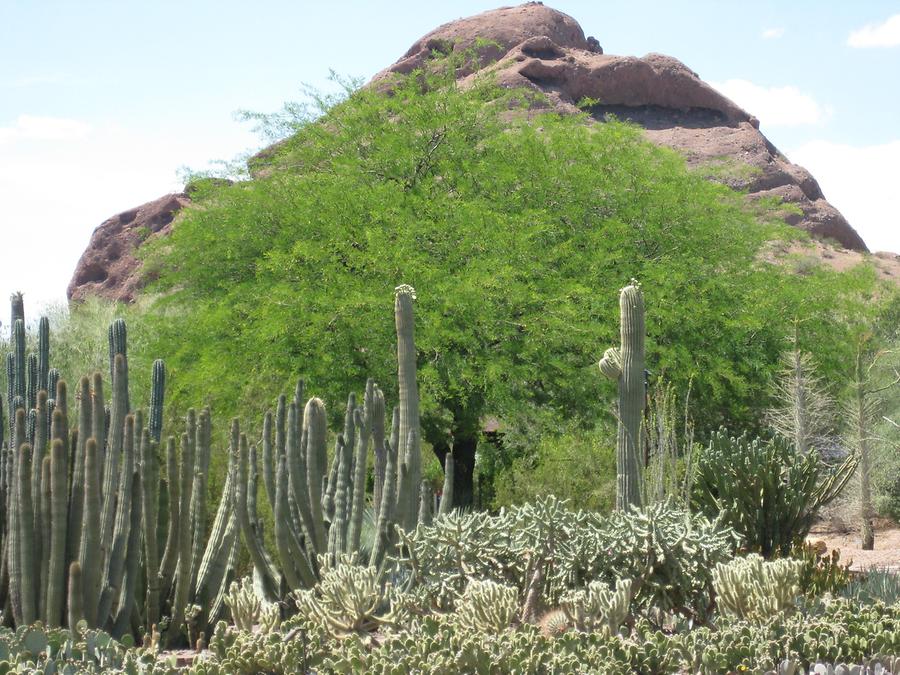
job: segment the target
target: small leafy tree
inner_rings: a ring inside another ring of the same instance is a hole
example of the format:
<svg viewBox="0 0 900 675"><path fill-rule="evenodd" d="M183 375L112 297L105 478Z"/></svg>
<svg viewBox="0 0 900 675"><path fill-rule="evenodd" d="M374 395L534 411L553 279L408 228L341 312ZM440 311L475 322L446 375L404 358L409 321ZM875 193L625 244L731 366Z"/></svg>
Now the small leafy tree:
<svg viewBox="0 0 900 675"><path fill-rule="evenodd" d="M847 403L847 410L850 423L849 439L859 456L858 478L859 482L859 516L861 549L874 550L873 505L872 494L873 446L881 441L875 434L876 422L883 417L884 398L882 394L900 383L900 373L895 367L890 381L878 384L878 368L892 351L874 348L875 336L871 331L862 331L857 339L856 352L850 389L851 395Z"/></svg>
<svg viewBox="0 0 900 675"><path fill-rule="evenodd" d="M618 324L613 291L631 277L640 278L648 290L647 359L681 391L693 372L696 409L703 410L703 429L755 420L787 326L778 317L804 315L830 374L843 355L840 328L827 310L853 284L874 285L870 272L837 275L817 271L801 278L759 259L765 241L797 234L737 194L688 170L681 155L650 145L636 127L617 122L595 123L586 116L541 114L521 108L535 93L503 89L484 77L458 84L453 63L437 62L392 83L389 94L376 86L348 92L344 100L317 99L310 108L289 106L275 127L292 134L250 162L251 180L199 182L171 235L144 244L161 295L151 314L155 351L168 357L173 406L209 404L216 413L252 416L272 403L259 395L304 376L311 391L332 403L370 377L391 383L396 366L391 323L380 312L395 286L406 282L422 290L416 322L423 441L441 460L452 445L455 459L455 495L460 505L471 502L474 464L485 416L515 419L524 408L541 407L563 422L589 427L607 410L615 388L595 374L598 345L613 344ZM332 423L339 423L339 405L330 406Z"/></svg>
<svg viewBox="0 0 900 675"><path fill-rule="evenodd" d="M827 390L823 378L819 376L812 355L799 348L796 331L792 339L792 349L781 356L782 367L777 377L774 394L776 403L767 413L769 425L777 433L791 440L798 453L805 454L814 451L827 454L835 442L834 433L835 418L834 401Z"/></svg>

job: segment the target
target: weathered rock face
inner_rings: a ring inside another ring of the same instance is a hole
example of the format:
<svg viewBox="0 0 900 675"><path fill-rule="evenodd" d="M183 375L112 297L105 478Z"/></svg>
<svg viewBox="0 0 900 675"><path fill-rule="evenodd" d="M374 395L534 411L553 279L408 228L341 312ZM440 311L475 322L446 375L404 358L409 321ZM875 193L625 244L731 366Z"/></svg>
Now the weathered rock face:
<svg viewBox="0 0 900 675"><path fill-rule="evenodd" d="M94 230L87 250L82 254L67 290L68 299L78 301L90 296L98 296L119 301L130 302L146 281L141 272L141 265L134 255L137 247L148 238L165 235L170 231L175 214L191 201L185 194L169 194L131 210L113 216Z"/></svg>
<svg viewBox="0 0 900 675"><path fill-rule="evenodd" d="M792 163L758 131L759 121L700 79L698 75L676 59L656 53L640 57L606 55L595 38L586 36L576 20L537 2L502 8L445 24L416 41L401 59L374 77L371 85L385 84L393 73L407 73L421 66L435 50L443 52L475 49L502 86L527 87L544 93L549 105L562 112L577 112L576 103L587 97L601 102L589 111L601 122L611 114L642 126L649 141L681 151L689 162L711 178L761 197L776 196L796 205L802 213L790 216L790 223L820 237L834 239L848 249L867 251L865 243L839 212L826 201L818 184L808 171ZM146 236L165 235L177 211L190 201L184 194L168 195L106 221L94 233L67 291L71 300L96 295L119 300L131 300L142 283L134 250ZM465 79L476 77L472 67L460 69L459 77Z"/></svg>
<svg viewBox="0 0 900 675"><path fill-rule="evenodd" d="M544 93L551 106L562 112L578 112L577 103L586 98L602 101L590 111L599 122L611 114L644 127L647 138L656 144L680 150L694 167L710 166L710 177L758 196L776 196L798 206L803 215L791 216L791 223L820 237L834 239L847 248L866 252L866 244L838 211L826 201L817 182L808 171L792 163L758 131L759 121L700 79L698 75L676 59L658 53L641 57L605 55L595 39L586 37L577 22L569 16L538 3L502 8L443 25L417 41L401 59L375 77L376 82L387 79L391 73L405 73L421 65L432 51L464 50L474 47L478 38L501 45L478 48L482 61L492 63L482 70L494 73L500 84L511 87L528 87ZM463 79L475 77L470 68L461 72Z"/></svg>

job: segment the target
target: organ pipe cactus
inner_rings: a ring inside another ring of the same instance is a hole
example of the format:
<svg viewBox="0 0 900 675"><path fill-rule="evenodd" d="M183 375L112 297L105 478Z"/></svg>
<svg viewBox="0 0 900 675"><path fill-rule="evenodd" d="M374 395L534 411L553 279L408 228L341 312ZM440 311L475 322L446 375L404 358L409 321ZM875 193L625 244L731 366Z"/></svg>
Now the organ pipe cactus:
<svg viewBox="0 0 900 675"><path fill-rule="evenodd" d="M620 331L621 339L619 347L607 349L599 364L601 373L618 384L617 465L617 508L640 507L642 502L641 491L642 460L641 455L641 428L645 405L645 330L643 297L638 282L633 281L620 291Z"/></svg>
<svg viewBox="0 0 900 675"><path fill-rule="evenodd" d="M19 319L13 326L7 372L11 397L9 448L0 451L0 568L0 601L8 597L13 624L23 625L39 619L52 626L85 620L89 626L109 629L117 638L141 623L152 625L165 615L170 616L168 638L175 636L183 626L183 608L189 603L203 607L193 620L215 622L224 606L223 597L237 560L236 461L229 461L229 475L211 534L207 538L205 506L211 435L208 411L187 415L183 455L179 458L172 443L167 460L166 488L163 492L156 444L141 410L130 411L125 323L117 319L109 329L112 382L111 411L107 413L102 375L81 378L77 390L77 425L70 430L67 387L49 363L49 323L43 319L38 326L38 355L25 356L24 325ZM161 431L164 363L154 363L151 421L156 434ZM172 551L160 561L159 535L168 528ZM5 424L0 423L0 447L5 436ZM161 504L167 517L159 518Z"/></svg>
<svg viewBox="0 0 900 675"><path fill-rule="evenodd" d="M162 429L165 384L166 370L164 361L158 358L153 365L151 384L150 415L149 424L150 435L154 442L159 443L161 439Z"/></svg>
<svg viewBox="0 0 900 675"><path fill-rule="evenodd" d="M266 493L275 516L275 539L280 567L276 567L264 547L260 526L255 517L255 453L241 451L237 506L243 535L267 601L277 598L281 588L309 588L319 575L320 556L333 566L343 554L356 555L381 570L395 544L395 527L414 529L419 521L431 519L431 496L421 490L420 438L412 304L414 290L405 285L396 289L395 316L398 339L398 365L400 404L395 411L390 442L385 436L385 395L372 380L367 381L361 406L352 392L348 398L342 434L338 435L331 467L327 469L327 419L324 402L314 396L303 405L304 383L300 380L291 401L280 395L274 411L267 412L262 422L262 474ZM370 452L374 454L373 541L365 541L363 524L369 496L366 492Z"/></svg>
<svg viewBox="0 0 900 675"><path fill-rule="evenodd" d="M438 513L440 515L444 515L452 511L453 503L453 488L454 482L455 462L452 450L445 455L444 470L444 481Z"/></svg>

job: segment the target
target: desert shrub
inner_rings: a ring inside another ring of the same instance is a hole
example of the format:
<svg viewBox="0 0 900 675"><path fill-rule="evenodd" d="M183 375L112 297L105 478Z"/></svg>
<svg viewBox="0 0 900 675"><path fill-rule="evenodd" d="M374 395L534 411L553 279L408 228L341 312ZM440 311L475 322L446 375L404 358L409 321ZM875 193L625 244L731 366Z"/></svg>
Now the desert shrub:
<svg viewBox="0 0 900 675"><path fill-rule="evenodd" d="M494 505L498 507L522 504L544 495L551 494L570 500L586 510L608 512L615 503L615 475L616 469L614 435L607 425L596 429L571 429L558 434L546 433L538 436L530 447L512 460L508 468L500 470L493 482Z"/></svg>
<svg viewBox="0 0 900 675"><path fill-rule="evenodd" d="M817 452L799 453L786 438L776 436L770 439L750 438L747 434L737 437L731 436L723 429L714 434L708 446L698 453L693 494L693 504L708 516L723 514L725 522L741 535L748 550L759 552L767 558L775 554L787 555L792 548L803 541L811 528L818 509L835 498L845 486L856 468L856 456L849 456L837 467L828 466Z"/></svg>

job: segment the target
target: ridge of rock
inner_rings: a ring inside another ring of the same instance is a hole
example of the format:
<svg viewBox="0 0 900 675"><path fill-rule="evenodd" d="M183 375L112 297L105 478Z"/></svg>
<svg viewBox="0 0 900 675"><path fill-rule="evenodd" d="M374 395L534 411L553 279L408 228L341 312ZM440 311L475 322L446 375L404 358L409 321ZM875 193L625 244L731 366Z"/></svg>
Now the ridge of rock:
<svg viewBox="0 0 900 675"><path fill-rule="evenodd" d="M577 113L579 102L587 98L596 102L588 111L600 123L610 115L640 125L649 141L682 152L689 165L707 173L710 178L758 197L777 197L799 208L800 213L788 215L788 222L823 239L833 239L849 250L867 252L866 244L838 210L826 200L815 178L805 169L790 162L759 130L759 121L701 79L698 74L673 57L652 53L642 57L605 55L597 39L586 36L576 19L535 1L522 5L500 8L444 24L417 40L398 61L376 75L369 84L379 86L396 73L405 74L423 65L433 53L474 49L485 66L479 70L492 73L503 87L527 87L542 92L551 107L561 112ZM191 201L186 194L170 194L104 221L95 231L68 287L70 301L93 295L130 302L144 283L134 251L147 236L166 236L178 211ZM457 73L464 82L478 75L473 64Z"/></svg>
<svg viewBox="0 0 900 675"><path fill-rule="evenodd" d="M98 296L116 301L131 302L142 286L148 281L141 273L141 264L135 255L136 250L143 242L152 237L165 236L170 231L176 214L191 201L185 193L171 193L109 218L94 230L87 248L81 257L67 289L67 295L70 301L79 301L91 296Z"/></svg>

